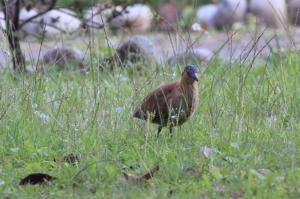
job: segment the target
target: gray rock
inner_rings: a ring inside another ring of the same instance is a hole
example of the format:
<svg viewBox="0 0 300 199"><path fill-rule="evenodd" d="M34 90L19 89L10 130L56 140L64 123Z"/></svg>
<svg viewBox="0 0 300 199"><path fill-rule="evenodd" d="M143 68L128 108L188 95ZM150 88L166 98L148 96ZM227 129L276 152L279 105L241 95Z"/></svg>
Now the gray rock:
<svg viewBox="0 0 300 199"><path fill-rule="evenodd" d="M48 38L55 38L60 37L62 33L67 33L71 34L79 30L81 26L82 22L80 20L76 15L76 13L68 9L62 8L60 9L53 9L41 16L42 19L41 26L44 32L42 33Z"/></svg>
<svg viewBox="0 0 300 199"><path fill-rule="evenodd" d="M285 0L271 0L273 1L267 0L250 0L249 5L249 11L252 13L259 19L260 23L264 24L269 27L278 28L284 28L284 27L287 23L287 18L288 20L287 13L287 6Z"/></svg>
<svg viewBox="0 0 300 199"><path fill-rule="evenodd" d="M177 10L177 4L175 0L172 0L167 3L160 5L157 11L157 13L159 17L159 23L158 23L156 28L160 31L164 31L168 32L171 31L175 31L177 28L177 24L179 20L181 14L179 10L178 8Z"/></svg>
<svg viewBox="0 0 300 199"><path fill-rule="evenodd" d="M144 36L138 35L134 36L132 36L123 42L121 44L116 50L117 54L117 58L120 59L122 63L131 62L143 61L149 65L153 64L154 63L160 63L162 62L160 53L151 40Z"/></svg>
<svg viewBox="0 0 300 199"><path fill-rule="evenodd" d="M33 74L37 71L35 66L31 65L27 65L26 67L25 65L25 69L24 73L25 72L32 75ZM4 66L2 66L2 70L4 71L5 70L12 70L12 71L14 70L13 65L13 63L9 63L8 65Z"/></svg>
<svg viewBox="0 0 300 199"><path fill-rule="evenodd" d="M85 22L88 28L94 30L99 29L100 31L105 24L106 26L107 20L110 16L111 17L112 14L114 9L112 8L105 8L105 5L101 4L98 4L85 11L84 17L85 21Z"/></svg>
<svg viewBox="0 0 300 199"><path fill-rule="evenodd" d="M4 16L4 14L1 10L0 12L0 29L4 29L5 31L6 28Z"/></svg>
<svg viewBox="0 0 300 199"><path fill-rule="evenodd" d="M291 0L288 4L288 11L289 19L291 23L291 24L299 26L300 24L300 0Z"/></svg>
<svg viewBox="0 0 300 199"><path fill-rule="evenodd" d="M186 65L192 63L200 63L202 62L207 63L211 60L213 56L213 52L207 49L201 48L194 48L196 49L192 49L185 51L180 52L170 57L169 56L168 63L170 65L175 65L179 64Z"/></svg>
<svg viewBox="0 0 300 199"><path fill-rule="evenodd" d="M48 49L43 56L42 61L43 64L50 65L56 65L60 67L60 69L68 69L72 70L77 69L82 70L87 69L89 62L87 59L87 55L79 49L75 48L61 47L53 47L55 48Z"/></svg>
<svg viewBox="0 0 300 199"><path fill-rule="evenodd" d="M219 29L226 28L231 28L234 23L236 22L240 22L244 21L247 10L247 1L245 0L221 0L221 2L219 2L218 7L216 13L213 18L213 20L215 27Z"/></svg>
<svg viewBox="0 0 300 199"><path fill-rule="evenodd" d="M213 21L214 17L217 12L218 8L218 6L214 4L209 4L201 7L197 10L196 16L197 22L199 22L201 25L201 27L208 28L215 26Z"/></svg>
<svg viewBox="0 0 300 199"><path fill-rule="evenodd" d="M143 33L149 30L151 26L153 17L153 14L150 7L148 5L140 4L133 4L135 5L128 6L122 14L114 18L109 22L109 26L111 30L115 31L116 30L122 30L126 32L137 33Z"/></svg>
<svg viewBox="0 0 300 199"><path fill-rule="evenodd" d="M29 74L34 74L36 71L36 67L34 66L29 65L31 66L26 66L25 71Z"/></svg>
<svg viewBox="0 0 300 199"><path fill-rule="evenodd" d="M42 29L40 26L40 19L39 17L27 23L22 27L20 32L19 34L20 38L24 38L27 36L37 36L37 35L42 33ZM24 20L25 21L31 17L32 17L38 14L38 11L35 9L30 9L22 8L20 11L19 16L21 24Z"/></svg>

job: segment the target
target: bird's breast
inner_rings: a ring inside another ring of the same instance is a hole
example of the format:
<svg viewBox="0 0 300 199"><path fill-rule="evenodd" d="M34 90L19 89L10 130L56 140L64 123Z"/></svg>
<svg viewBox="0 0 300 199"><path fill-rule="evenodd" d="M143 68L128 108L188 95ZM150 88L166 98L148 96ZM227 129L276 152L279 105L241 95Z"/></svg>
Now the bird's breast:
<svg viewBox="0 0 300 199"><path fill-rule="evenodd" d="M171 110L171 115L170 120L171 118L172 123L178 123L178 125L180 125L186 121L195 111L197 107L199 99L198 94L198 86L196 83L194 86L194 84L190 86L182 91L181 99L180 102L180 106L178 107L173 108L172 112Z"/></svg>

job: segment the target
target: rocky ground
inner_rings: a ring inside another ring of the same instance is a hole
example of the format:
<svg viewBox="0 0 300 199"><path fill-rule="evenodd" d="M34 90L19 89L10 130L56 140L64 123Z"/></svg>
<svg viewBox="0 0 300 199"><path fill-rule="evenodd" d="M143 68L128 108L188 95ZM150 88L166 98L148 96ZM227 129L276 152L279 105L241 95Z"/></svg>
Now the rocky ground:
<svg viewBox="0 0 300 199"><path fill-rule="evenodd" d="M278 53L285 49L297 50L297 47L300 41L300 29L295 28L288 31L277 32L273 30L263 31L263 29L254 31L249 31L245 30L227 33L221 32L215 32L184 34L174 33L173 34L153 33L148 33L146 36L152 40L162 55L161 58L166 58L183 50L191 48L202 48L210 50L214 52L214 56L218 56L226 61L231 60L243 60L251 50L249 58L253 57L255 51L255 54L259 54L257 60L262 60L267 58L271 51ZM90 42L92 42L95 49L109 46L113 46L115 48L128 36L126 35L110 36L107 42L104 33L96 34L91 38L86 36L72 36L50 41L43 41L42 47L40 42L33 39L29 39L26 41L22 41L22 47L26 56L26 59L30 61L39 59L48 48L55 46L62 46L75 47L79 48L85 52L89 52L88 48ZM1 48L0 51L0 65L3 67L7 66L10 62L9 53L4 37L0 37ZM37 62L35 61L32 64Z"/></svg>

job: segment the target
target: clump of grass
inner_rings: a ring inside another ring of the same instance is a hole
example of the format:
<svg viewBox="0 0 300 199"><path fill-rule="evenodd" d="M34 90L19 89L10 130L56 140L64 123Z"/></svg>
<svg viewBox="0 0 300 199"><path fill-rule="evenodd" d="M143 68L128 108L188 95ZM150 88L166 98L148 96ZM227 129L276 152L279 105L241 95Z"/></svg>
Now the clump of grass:
<svg viewBox="0 0 300 199"><path fill-rule="evenodd" d="M46 197L51 198L93 197L122 198L143 197L164 198L172 195L177 198L187 197L228 198L235 192L243 193L245 197L267 198L298 197L300 172L299 165L299 109L300 104L298 54L286 51L279 61L276 56L271 56L269 61L254 67L240 63L227 64L215 59L205 71L200 81L200 107L190 121L175 130L173 139L164 132L158 141L155 137L156 126L131 118L132 110L148 92L162 83L173 81L181 76L177 67L142 67L138 75L134 69L136 65L123 69L117 69L113 71L100 69L98 60L92 60L94 67L84 75L66 71L54 72L44 75L38 74L16 78L9 70L1 76L0 83L0 181L0 193L11 198L33 198ZM22 187L16 186L25 173L46 172L58 178L52 186L32 186ZM159 163L160 170L151 181L143 183L128 183L122 176L122 171L126 170L135 173L140 173ZM57 164L54 159L73 152L81 153L81 160L77 165ZM213 151L209 157L205 157L202 150L205 145ZM261 168L267 168L272 171L268 174L261 174L257 170Z"/></svg>

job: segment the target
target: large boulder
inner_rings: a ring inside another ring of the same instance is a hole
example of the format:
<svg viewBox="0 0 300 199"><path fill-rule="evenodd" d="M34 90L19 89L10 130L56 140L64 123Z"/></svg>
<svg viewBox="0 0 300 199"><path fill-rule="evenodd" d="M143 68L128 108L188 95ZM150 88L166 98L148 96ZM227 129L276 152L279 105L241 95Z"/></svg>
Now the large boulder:
<svg viewBox="0 0 300 199"><path fill-rule="evenodd" d="M116 51L116 56L115 54L114 59L119 60L122 62L122 66L126 65L129 62L133 63L141 61L147 63L145 64L150 65L156 63L161 63L161 57L160 53L151 40L144 36L136 35L137 36L132 36L126 40L122 42L120 46L118 47Z"/></svg>
<svg viewBox="0 0 300 199"><path fill-rule="evenodd" d="M173 66L174 65L180 64L181 65L186 65L192 63L203 63L201 62L207 63L211 60L213 56L213 52L207 49L203 48L197 48L193 49L189 49L184 51L182 51L174 55L169 57L168 62L168 64Z"/></svg>
<svg viewBox="0 0 300 199"><path fill-rule="evenodd" d="M4 13L0 11L0 29L4 29L5 30L6 29Z"/></svg>
<svg viewBox="0 0 300 199"><path fill-rule="evenodd" d="M247 9L247 1L245 0L221 0L218 4L217 10L213 18L213 22L216 28L220 29L227 28L231 28L234 23L236 22L240 22L244 21L246 15Z"/></svg>
<svg viewBox="0 0 300 199"><path fill-rule="evenodd" d="M36 36L42 32L42 30L40 24L40 19L39 17L25 24L21 29L21 36L24 37L32 35L32 36ZM22 8L20 11L19 17L20 19L20 23L21 23L34 16L38 14L38 11L35 9L30 9Z"/></svg>
<svg viewBox="0 0 300 199"><path fill-rule="evenodd" d="M196 17L197 22L200 23L201 27L205 29L209 28L214 27L214 17L217 12L218 8L218 6L214 4L209 4L201 7L197 10Z"/></svg>
<svg viewBox="0 0 300 199"><path fill-rule="evenodd" d="M59 69L80 70L80 71L85 70L87 69L89 62L87 59L88 58L86 54L87 53L85 53L79 49L75 48L63 47L55 47L47 50L44 54L42 60L42 65L55 65L59 67Z"/></svg>
<svg viewBox="0 0 300 199"><path fill-rule="evenodd" d="M252 13L259 19L260 23L261 23L269 27L278 28L283 28L286 26L288 17L287 16L287 8L286 1L284 0L271 0L273 1L267 0L250 0L249 5L249 11Z"/></svg>
<svg viewBox="0 0 300 199"><path fill-rule="evenodd" d="M171 1L171 2L164 4L160 6L159 7L157 12L159 17L160 17L159 23L157 25L157 29L160 31L172 31L176 30L178 21L179 21L180 14L177 8L176 1Z"/></svg>
<svg viewBox="0 0 300 199"><path fill-rule="evenodd" d="M86 24L89 29L101 29L106 23L108 18L111 17L113 10L113 8L105 8L105 5L103 5L99 4L85 11L84 17L85 21Z"/></svg>
<svg viewBox="0 0 300 199"><path fill-rule="evenodd" d="M4 17L4 13L2 12L0 12L0 38L1 40L4 36L4 31L6 28Z"/></svg>
<svg viewBox="0 0 300 199"><path fill-rule="evenodd" d="M42 16L43 24L45 32L45 36L51 38L56 37L62 34L63 33L72 33L77 30L81 27L81 21L76 17L76 13L70 10L66 9L55 9L46 13Z"/></svg>
<svg viewBox="0 0 300 199"><path fill-rule="evenodd" d="M288 11L289 19L291 23L291 24L299 26L300 24L300 0L291 0L288 4Z"/></svg>
<svg viewBox="0 0 300 199"><path fill-rule="evenodd" d="M151 26L153 18L153 14L150 7L146 5L142 4L134 4L136 5L129 6L124 10L120 12L123 14L117 15L119 16L113 18L109 23L109 27L114 31L117 30L121 30L126 32L137 33L143 33L147 31Z"/></svg>

